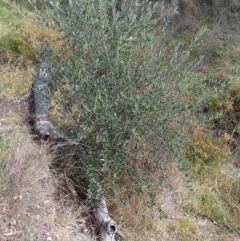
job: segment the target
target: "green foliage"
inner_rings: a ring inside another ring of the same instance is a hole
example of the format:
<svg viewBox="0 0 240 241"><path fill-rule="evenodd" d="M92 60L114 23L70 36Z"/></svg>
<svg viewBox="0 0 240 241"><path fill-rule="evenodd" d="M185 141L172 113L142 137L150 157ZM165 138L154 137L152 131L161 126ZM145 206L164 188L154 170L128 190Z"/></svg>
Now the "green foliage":
<svg viewBox="0 0 240 241"><path fill-rule="evenodd" d="M18 17L19 19L20 14L18 10L15 8L14 8L8 4L4 2L0 2L0 20L1 22L5 22L5 23L9 22L13 19L15 19L15 21Z"/></svg>
<svg viewBox="0 0 240 241"><path fill-rule="evenodd" d="M9 142L10 140L6 138L4 138L4 137L1 133L0 135L0 151L2 148L2 150L8 147L9 146Z"/></svg>
<svg viewBox="0 0 240 241"><path fill-rule="evenodd" d="M12 21L17 26L19 22L20 16L21 16L17 8L15 8L7 1L2 3L1 1L0 6L0 49L2 57L4 58L5 54L5 53L9 54L9 52L15 55L22 55L30 59L34 59L34 52L32 46L30 42L27 38L22 36L21 34L17 33L17 31L12 25Z"/></svg>
<svg viewBox="0 0 240 241"><path fill-rule="evenodd" d="M10 52L17 55L21 55L26 57L29 59L34 59L34 52L31 43L24 37L19 34L15 33L14 34L10 33L8 35L1 37L0 38L0 49L2 49L3 54L5 50L7 52L12 51Z"/></svg>
<svg viewBox="0 0 240 241"><path fill-rule="evenodd" d="M0 133L0 147L1 149L4 145L3 137Z"/></svg>
<svg viewBox="0 0 240 241"><path fill-rule="evenodd" d="M184 138L179 131L192 119L192 114L207 93L202 76L191 71L198 63L189 59L190 53L197 45L197 41L205 29L202 29L186 50L181 49L176 42L168 43L164 40L165 29L159 26L159 19L152 19L152 8L147 8L145 12L140 13L141 1L124 1L120 12L115 9L116 1L100 0L102 1L84 0L80 2L71 1L63 6L56 0L50 9L41 13L43 21L52 28L61 33L62 49L58 51L54 50L54 43L44 43L39 51L45 55L39 61L51 61L51 67L50 74L51 78L50 87L54 113L60 128L63 123L69 125L65 134L72 138L81 139L82 146L89 159L80 161L80 166L85 166L87 171L86 175L92 180L111 180L114 185L119 182L124 172L139 185L134 187L134 191L141 191L141 186L150 179L146 177L146 170L138 164L136 159L131 157L143 152L146 143L150 146L148 156L151 161L151 170L157 170L163 161L164 153L169 152L173 154L181 151L180 147L184 142ZM105 189L113 187L104 185ZM145 139L145 143L140 142Z"/></svg>

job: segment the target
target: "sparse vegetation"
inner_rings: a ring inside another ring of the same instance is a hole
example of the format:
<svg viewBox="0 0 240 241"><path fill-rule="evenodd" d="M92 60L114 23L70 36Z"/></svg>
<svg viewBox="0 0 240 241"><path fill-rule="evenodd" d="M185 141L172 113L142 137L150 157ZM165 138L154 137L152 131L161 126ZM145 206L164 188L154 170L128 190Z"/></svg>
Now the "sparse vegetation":
<svg viewBox="0 0 240 241"><path fill-rule="evenodd" d="M25 1L18 2L24 11L29 13L27 20L10 0L1 0L0 5L0 150L0 219L6 222L0 221L0 240L45 240L49 237L58 240L93 240L86 233L92 230L81 216L81 211L87 209L72 194L65 183L66 176L76 182L81 168L90 167L90 171L84 174L93 175L100 180L107 194L109 211L130 240L183 240L237 241L240 235L240 220L239 133L239 95L240 33L237 28L239 20L238 13L232 13L231 6L224 11L220 11L222 7L215 1L214 10L209 1L184 1L185 9L179 10L183 20L180 24L177 16L173 17L165 32L155 27L156 20L152 20L150 13L139 26L130 8L123 8L122 12L108 16L103 4L111 1L100 1L97 7L84 0L78 8L84 9L80 18L76 17L75 8L57 8L59 15L53 14L54 24L47 27L31 19L39 13ZM64 150L61 157L56 157L49 146L34 141L26 122L26 112L15 107L10 101L28 92L34 74L37 61L42 60L39 48L43 42L46 56L51 60L52 119L62 132L70 138L81 138L80 147L68 153ZM74 155L84 151L88 157L88 165L83 161L76 166ZM48 168L55 159L63 161L60 174ZM190 44L204 23L205 32ZM77 42L71 33L78 33L82 40ZM43 1L37 1L37 8L44 6ZM160 121L159 117L168 119L174 116L170 121ZM69 16L62 22L58 17ZM71 22L64 21L71 16ZM94 195L94 187L89 194ZM203 59L196 61L203 54ZM97 14L102 9L102 15Z"/></svg>

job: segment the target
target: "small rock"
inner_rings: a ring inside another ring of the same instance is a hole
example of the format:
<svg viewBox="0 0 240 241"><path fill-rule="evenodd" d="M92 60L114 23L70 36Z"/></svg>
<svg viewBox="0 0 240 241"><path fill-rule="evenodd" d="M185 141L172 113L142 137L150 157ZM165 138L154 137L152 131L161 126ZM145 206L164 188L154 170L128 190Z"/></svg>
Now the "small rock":
<svg viewBox="0 0 240 241"><path fill-rule="evenodd" d="M47 205L51 204L50 200L47 200L43 202L45 203L43 204Z"/></svg>

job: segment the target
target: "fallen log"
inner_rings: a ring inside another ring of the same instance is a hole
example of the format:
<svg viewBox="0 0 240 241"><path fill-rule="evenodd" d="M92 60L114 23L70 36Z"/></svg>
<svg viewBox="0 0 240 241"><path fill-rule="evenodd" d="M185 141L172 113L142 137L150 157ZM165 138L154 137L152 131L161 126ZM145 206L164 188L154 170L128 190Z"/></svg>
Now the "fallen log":
<svg viewBox="0 0 240 241"><path fill-rule="evenodd" d="M49 80L48 67L44 62L40 67L37 75L34 79L32 91L34 103L34 127L35 131L39 134L41 138L45 139L56 140L63 140L67 143L69 141L60 134L49 120L49 93L48 84ZM92 200L94 206L96 219L100 231L101 241L112 241L116 240L115 237L117 237L123 240L126 238L118 228L115 221L111 219L108 210L105 199L102 193L101 188L98 188L96 198ZM76 144L75 140L73 143Z"/></svg>
<svg viewBox="0 0 240 241"><path fill-rule="evenodd" d="M53 140L57 139L62 138L60 134L49 120L49 94L48 83L49 79L48 78L48 69L47 65L43 63L40 67L38 73L33 82L33 88L32 86L34 105L34 128L37 134L38 133L43 139L49 138Z"/></svg>
<svg viewBox="0 0 240 241"><path fill-rule="evenodd" d="M103 198L101 199L95 200L95 207L96 211L95 212L100 229L101 240L104 241L112 241L116 240L116 237L118 237L123 240L126 239L125 235L119 230L114 220L113 221L109 215L106 203L105 198Z"/></svg>

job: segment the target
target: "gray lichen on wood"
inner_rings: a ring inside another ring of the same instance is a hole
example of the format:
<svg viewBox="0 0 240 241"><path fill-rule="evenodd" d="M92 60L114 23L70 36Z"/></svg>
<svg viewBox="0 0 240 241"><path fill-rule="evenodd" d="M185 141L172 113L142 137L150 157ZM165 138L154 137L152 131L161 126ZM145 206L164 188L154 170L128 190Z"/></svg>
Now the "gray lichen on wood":
<svg viewBox="0 0 240 241"><path fill-rule="evenodd" d="M56 139L60 137L60 136L56 129L53 125L49 120L49 94L48 83L49 79L48 68L47 66L44 62L40 67L37 75L34 80L33 84L34 102L34 126L35 130L40 136L44 137L48 137L51 139Z"/></svg>

